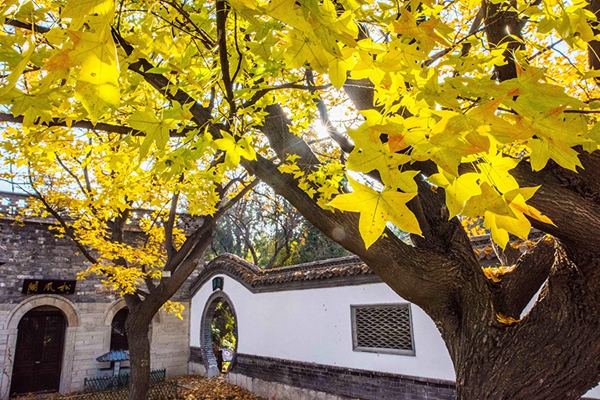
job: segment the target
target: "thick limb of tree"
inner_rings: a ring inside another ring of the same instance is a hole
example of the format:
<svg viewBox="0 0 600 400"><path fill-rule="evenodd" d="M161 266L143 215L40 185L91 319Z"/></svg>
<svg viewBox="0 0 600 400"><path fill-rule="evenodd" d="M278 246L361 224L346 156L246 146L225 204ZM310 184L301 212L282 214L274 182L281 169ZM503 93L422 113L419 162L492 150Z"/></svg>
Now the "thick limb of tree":
<svg viewBox="0 0 600 400"><path fill-rule="evenodd" d="M417 200L423 212L424 239L415 238L416 248L408 249L390 234L378 240L369 250L365 250L356 228L357 222L354 216L327 212L319 208L298 188L293 180L281 174L267 160L261 159L246 166L293 204L316 226L331 238L357 254L399 294L423 308L435 321L450 351L457 373L457 395L459 399L486 398L539 398L539 392L549 399L577 398L600 379L599 370L595 367L584 372L573 364L590 361L594 366L598 363L582 353L596 354L598 316L586 317L579 304L597 304L596 292L598 255L589 249L597 249L597 234L590 235L587 226L595 233L598 227L596 170L597 153L581 156L587 172L576 178L567 173L567 178L554 176L552 163L544 170L535 174L527 163L522 163L513 171L522 186L542 186L532 200L533 205L553 220L561 229L538 223L538 227L554 234L565 242L555 249L544 241L520 260L512 273L504 276L500 285L495 285L484 277L471 251L470 245L447 219L443 204L432 191L421 190ZM556 382L577 382L563 385L559 390L548 383L547 370L537 374L535 366L544 362L544 353L548 348L556 350L550 359L556 366ZM498 321L498 314L518 319L524 307L545 281L545 286L540 299L526 319L511 325ZM272 135L277 143L285 143L288 130L280 130ZM575 264L565 254L588 254ZM279 158L286 156L285 146L280 146ZM575 350L566 338L576 338ZM548 326L556 330L555 335L548 335ZM300 143L295 144L304 152L309 150ZM569 245L581 250L569 253ZM264 133L270 138L272 132L263 128ZM591 272L583 275L574 272L584 270ZM561 367L565 364L573 365L572 369ZM577 182L569 186L565 182ZM549 343L546 347L538 343Z"/></svg>

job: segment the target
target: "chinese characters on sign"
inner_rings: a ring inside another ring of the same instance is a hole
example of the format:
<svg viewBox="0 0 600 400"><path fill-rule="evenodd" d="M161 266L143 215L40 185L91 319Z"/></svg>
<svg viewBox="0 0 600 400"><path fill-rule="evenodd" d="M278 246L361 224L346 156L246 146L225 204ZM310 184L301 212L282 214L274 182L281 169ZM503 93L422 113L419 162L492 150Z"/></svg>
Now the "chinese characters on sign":
<svg viewBox="0 0 600 400"><path fill-rule="evenodd" d="M23 294L74 294L75 292L76 280L54 280L32 279L24 279L22 291Z"/></svg>

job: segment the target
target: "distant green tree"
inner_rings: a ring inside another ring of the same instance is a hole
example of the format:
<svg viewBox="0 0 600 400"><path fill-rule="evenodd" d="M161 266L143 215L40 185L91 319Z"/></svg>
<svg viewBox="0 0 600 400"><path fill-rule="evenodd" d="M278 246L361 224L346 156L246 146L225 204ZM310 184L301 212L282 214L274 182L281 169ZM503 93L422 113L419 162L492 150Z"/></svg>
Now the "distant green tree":
<svg viewBox="0 0 600 400"><path fill-rule="evenodd" d="M304 220L303 221L298 242L291 257L286 261L285 265L291 265L304 263L338 257L346 256L352 254L338 244L323 234L308 221Z"/></svg>
<svg viewBox="0 0 600 400"><path fill-rule="evenodd" d="M215 233L215 237L210 249L209 259L224 253L230 253L235 254L261 267L268 268L284 265L291 265L347 255L351 254L323 234L299 214L297 210L284 199L274 195L266 185L258 185L253 192L235 206L231 208L219 222Z"/></svg>

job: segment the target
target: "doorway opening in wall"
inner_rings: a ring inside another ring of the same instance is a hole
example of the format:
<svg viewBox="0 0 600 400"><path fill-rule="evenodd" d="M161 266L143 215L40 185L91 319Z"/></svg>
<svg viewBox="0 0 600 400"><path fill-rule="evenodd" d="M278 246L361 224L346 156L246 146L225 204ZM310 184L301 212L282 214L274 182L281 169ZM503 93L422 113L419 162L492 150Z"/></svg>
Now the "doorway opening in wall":
<svg viewBox="0 0 600 400"><path fill-rule="evenodd" d="M128 315L128 308L126 307L118 311L113 318L111 325L111 331L110 350L129 350L128 342L125 330L125 322Z"/></svg>
<svg viewBox="0 0 600 400"><path fill-rule="evenodd" d="M203 357L207 376L212 377L229 372L234 365L238 342L237 319L234 307L228 296L220 290L216 290L208 299L202 315L200 336Z"/></svg>
<svg viewBox="0 0 600 400"><path fill-rule="evenodd" d="M223 299L219 299L214 310L211 326L212 349L217 361L217 368L221 373L225 373L229 370L237 344L236 329L236 324L235 317L228 302Z"/></svg>
<svg viewBox="0 0 600 400"><path fill-rule="evenodd" d="M47 393L59 391L65 334L67 323L65 316L58 308L47 306L41 306L31 310L22 317L18 325L17 341L10 390L11 395L31 393Z"/></svg>
<svg viewBox="0 0 600 400"><path fill-rule="evenodd" d="M128 308L124 307L117 312L114 316L111 323L110 350L112 352L129 352L129 347L127 335L125 331L125 322L128 316ZM130 361L112 361L109 366L105 366L100 369L100 376L105 377L111 376L115 374L125 374L130 372ZM123 355L114 355L121 360L123 359ZM118 362L118 366L114 365Z"/></svg>

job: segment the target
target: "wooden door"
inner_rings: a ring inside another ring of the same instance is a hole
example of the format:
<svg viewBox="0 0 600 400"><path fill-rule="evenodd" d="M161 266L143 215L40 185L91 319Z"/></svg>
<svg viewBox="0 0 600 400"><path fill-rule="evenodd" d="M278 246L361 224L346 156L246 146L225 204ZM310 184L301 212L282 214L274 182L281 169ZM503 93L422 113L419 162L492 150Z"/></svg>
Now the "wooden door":
<svg viewBox="0 0 600 400"><path fill-rule="evenodd" d="M42 392L54 392L59 390L65 330L66 324L65 317L59 309L49 310L43 309L39 311L33 310L24 315L19 323L15 358L11 383L10 394L18 394Z"/></svg>

